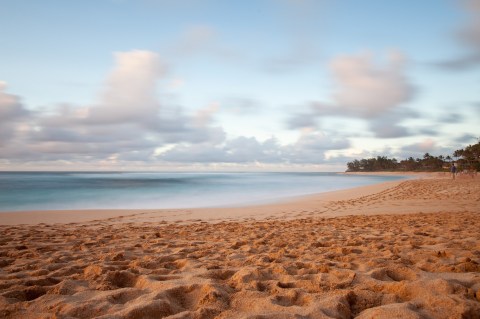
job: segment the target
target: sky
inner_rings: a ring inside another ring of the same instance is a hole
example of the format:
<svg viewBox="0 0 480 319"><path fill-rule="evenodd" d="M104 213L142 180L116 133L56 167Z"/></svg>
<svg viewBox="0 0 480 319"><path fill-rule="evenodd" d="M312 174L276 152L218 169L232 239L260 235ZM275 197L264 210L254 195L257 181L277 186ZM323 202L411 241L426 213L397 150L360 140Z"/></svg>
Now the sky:
<svg viewBox="0 0 480 319"><path fill-rule="evenodd" d="M480 0L401 0L394 1L372 0L243 0L95 0L69 1L0 0L0 170L273 170L344 171L348 161L381 155L401 159L422 157L427 152L433 155L452 155L453 151L478 141L480 130Z"/></svg>

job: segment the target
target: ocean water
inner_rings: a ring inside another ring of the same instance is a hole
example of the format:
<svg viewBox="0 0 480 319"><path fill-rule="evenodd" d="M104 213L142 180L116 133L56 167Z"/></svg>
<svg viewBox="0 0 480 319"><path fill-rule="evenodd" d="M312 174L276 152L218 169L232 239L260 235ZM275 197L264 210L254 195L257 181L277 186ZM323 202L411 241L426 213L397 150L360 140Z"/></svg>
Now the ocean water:
<svg viewBox="0 0 480 319"><path fill-rule="evenodd" d="M361 176L311 172L307 173L272 173L227 173L207 172L195 173L187 172L35 172L0 172L0 211L41 210L80 209L128 209L212 207L225 206L239 206L252 204L273 202L282 198L300 196L378 183L403 178L396 176Z"/></svg>

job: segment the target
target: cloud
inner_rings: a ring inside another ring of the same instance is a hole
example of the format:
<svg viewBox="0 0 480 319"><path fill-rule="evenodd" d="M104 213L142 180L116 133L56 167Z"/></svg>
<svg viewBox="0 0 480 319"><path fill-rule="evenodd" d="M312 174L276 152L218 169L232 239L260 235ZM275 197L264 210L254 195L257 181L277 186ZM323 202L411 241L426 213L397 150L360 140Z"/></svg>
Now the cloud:
<svg viewBox="0 0 480 319"><path fill-rule="evenodd" d="M282 163L282 148L274 138L268 140L264 142L259 142L255 137L245 137L241 136L224 142L226 143L216 144L210 143L191 145L180 144L160 155L159 159L169 162L194 163L207 163L211 162L218 163L253 163L257 162L270 163Z"/></svg>
<svg viewBox="0 0 480 319"><path fill-rule="evenodd" d="M311 130L305 130L294 146L295 151L296 150L321 151L322 152L329 150L335 150L344 149L350 147L350 144L348 140L341 138L334 138L330 137L324 133Z"/></svg>
<svg viewBox="0 0 480 319"><path fill-rule="evenodd" d="M474 134L470 134L466 133L468 134L463 134L463 135L456 138L455 141L458 143L465 145L471 143L476 143L480 138L480 136L475 136Z"/></svg>
<svg viewBox="0 0 480 319"><path fill-rule="evenodd" d="M4 145L22 130L22 122L30 116L30 112L26 109L21 102L20 97L10 94L6 92L6 82L0 81L0 146Z"/></svg>
<svg viewBox="0 0 480 319"><path fill-rule="evenodd" d="M180 144L162 153L158 156L158 160L169 162L192 163L207 163L250 164L258 163L277 164L317 164L326 162L325 153L330 150L338 150L350 147L350 142L342 138L332 138L322 133L314 131L305 131L298 140L294 143L286 145L281 145L277 139L273 137L262 142L253 137L246 137L242 136L217 144L209 143L190 145Z"/></svg>
<svg viewBox="0 0 480 319"><path fill-rule="evenodd" d="M209 125L212 121L215 114L219 111L220 107L218 103L214 102L202 109L198 110L194 120L197 126L204 126Z"/></svg>
<svg viewBox="0 0 480 319"><path fill-rule="evenodd" d="M321 132L315 131L311 129L305 129L302 133L297 142L292 145L287 147L287 153L286 157L289 163L300 164L316 164L328 162L326 155L327 151L336 150L348 149L351 145L348 139L342 138L334 138Z"/></svg>
<svg viewBox="0 0 480 319"><path fill-rule="evenodd" d="M449 111L451 112L448 112L439 116L438 121L443 124L447 124L462 123L464 120L464 115L458 112L453 111Z"/></svg>
<svg viewBox="0 0 480 319"><path fill-rule="evenodd" d="M315 127L318 120L330 117L353 118L365 120L376 137L385 138L391 138L402 137L411 135L410 131L399 123L408 118L418 117L417 113L402 107L414 97L415 89L406 76L405 71L407 64L407 59L402 53L396 51L388 53L386 61L382 64L376 63L371 54L345 55L334 58L329 64L334 84L334 88L330 102L318 101L310 103L306 111L291 114L285 123L289 129L299 129L311 127Z"/></svg>
<svg viewBox="0 0 480 319"><path fill-rule="evenodd" d="M234 139L226 144L225 149L229 159L235 162L245 163L249 162L278 163L284 162L283 154L283 150L277 139L271 138L263 142L258 141L252 137L239 137Z"/></svg>
<svg viewBox="0 0 480 319"><path fill-rule="evenodd" d="M404 70L406 62L405 56L399 52L391 52L387 58L387 63L384 67L374 63L372 55L368 54L353 56L341 56L334 59L330 65L336 87L333 97L334 104L330 107L324 108L319 104L319 112L334 113L341 113L346 116L351 116L369 118L378 116L392 110L400 105L409 101L413 96L414 90L404 74Z"/></svg>
<svg viewBox="0 0 480 319"><path fill-rule="evenodd" d="M225 99L222 103L222 107L224 111L230 112L234 113L238 115L246 115L251 114L257 111L261 108L261 103L254 98L242 97L236 97L230 98Z"/></svg>
<svg viewBox="0 0 480 319"><path fill-rule="evenodd" d="M430 138L426 138L419 142L411 144L405 145L397 152L396 151L397 158L403 159L409 157L422 158L426 152L434 156L441 156L439 155L446 156L451 155L455 148L447 147Z"/></svg>
<svg viewBox="0 0 480 319"><path fill-rule="evenodd" d="M26 116L28 112L23 106L21 102L19 97L5 92L7 86L6 82L0 81L0 121L5 122L16 119Z"/></svg>
<svg viewBox="0 0 480 319"><path fill-rule="evenodd" d="M365 54L337 57L331 61L330 68L334 84L334 91L330 102L314 102L311 106L318 116L337 116L369 119L379 117L397 110L401 105L410 101L414 97L415 89L405 76L406 58L402 53L395 51L388 54L386 64L382 66L374 62L372 54Z"/></svg>
<svg viewBox="0 0 480 319"><path fill-rule="evenodd" d="M287 120L287 127L290 129L298 129L311 128L316 126L316 117L314 114L306 112L302 112L304 113L295 113L291 114L289 118Z"/></svg>
<svg viewBox="0 0 480 319"><path fill-rule="evenodd" d="M477 65L480 64L480 53L471 53L461 57L437 63L438 66L444 69L454 71L465 70Z"/></svg>
<svg viewBox="0 0 480 319"><path fill-rule="evenodd" d="M468 16L465 24L455 35L458 42L468 51L464 54L448 60L436 64L444 69L456 71L457 70L466 70L480 65L480 0L464 0L459 2Z"/></svg>
<svg viewBox="0 0 480 319"><path fill-rule="evenodd" d="M58 160L86 162L100 160L137 160L143 153L144 161L153 160L156 149L165 145L175 143L222 143L226 136L222 128L214 125L214 117L219 106L213 104L191 115L185 113L180 106L172 105L165 101L159 102L157 88L160 80L165 76L166 63L154 52L136 50L127 52L114 53L114 67L106 78L104 86L95 102L86 106L76 106L67 103L61 104L42 113L29 114L20 102L20 98L4 92L4 84L0 89L0 118L1 124L0 137L4 142L0 150L0 159L12 161L51 161Z"/></svg>
<svg viewBox="0 0 480 319"><path fill-rule="evenodd" d="M303 130L300 136L296 142L288 145L282 146L281 153L282 151L282 157L287 163L298 164L318 164L328 162L326 155L327 151L348 149L351 145L350 141L336 133L332 132L328 134L309 128Z"/></svg>
<svg viewBox="0 0 480 319"><path fill-rule="evenodd" d="M93 124L105 124L135 122L149 125L153 119L157 118L160 106L156 96L156 88L159 78L164 74L166 67L155 52L134 50L129 52L118 52L114 54L115 60L115 66L106 81L105 87L100 96L98 104L87 108L86 122Z"/></svg>
<svg viewBox="0 0 480 319"><path fill-rule="evenodd" d="M214 110L201 110L194 116L186 115L181 107L174 105L168 105L166 100L162 105L158 99L157 88L159 80L165 75L166 63L161 60L158 54L148 51L140 51L136 51L115 53L115 66L107 78L105 86L99 97L99 102L89 107L80 109L80 112L73 112L68 106L64 106L55 116L42 119L45 127L63 127L65 122L70 124L64 130L74 130L73 135L82 135L94 141L98 140L95 134L89 134L89 132L104 131L101 135L105 138L127 138L123 132L131 132L128 134L145 137L149 136L159 143L168 143L183 142L198 143L223 134L222 129L209 127ZM92 127L100 125L105 127L92 129Z"/></svg>
<svg viewBox="0 0 480 319"><path fill-rule="evenodd" d="M4 145L0 145L0 161L10 163L74 163L122 165L128 162L157 164L198 163L206 164L213 163L248 165L262 163L276 165L303 164L319 164L327 161L325 154L328 150L349 148L350 142L343 138L333 138L312 129L303 131L302 135L295 143L283 145L274 137L264 141L260 141L253 137L241 136L228 140L222 127L215 125L215 116L220 110L219 104L212 103L192 114L185 114L182 108L157 99L157 81L164 75L158 56L144 51L133 51L115 55L115 66L112 71L106 78L105 85L96 102L86 106L76 106L65 103L52 108L48 112L29 114L20 102L20 98L3 92L3 86L0 97L2 114L17 119L24 128L21 134L17 134ZM121 98L112 94L117 90L123 90ZM159 153L161 149L167 150Z"/></svg>
<svg viewBox="0 0 480 319"><path fill-rule="evenodd" d="M419 134L431 136L438 136L441 134L438 128L438 126L430 126L430 125L428 126L419 128L418 131Z"/></svg>
<svg viewBox="0 0 480 319"><path fill-rule="evenodd" d="M422 141L408 145L405 146L401 149L405 152L408 152L418 154L430 153L435 151L437 147L437 143L432 139L431 138L427 138Z"/></svg>
<svg viewBox="0 0 480 319"><path fill-rule="evenodd" d="M408 127L402 123L405 119L420 118L420 114L416 111L405 108L395 108L397 109L388 112L380 116L370 119L368 122L370 130L374 133L375 137L380 138L399 138L404 137L411 136L415 134L413 127Z"/></svg>
<svg viewBox="0 0 480 319"><path fill-rule="evenodd" d="M384 119L377 119L371 122L370 127L371 131L374 132L375 136L379 138L397 138L404 137L412 135L412 134L407 128L396 123L397 119L389 120L385 121Z"/></svg>

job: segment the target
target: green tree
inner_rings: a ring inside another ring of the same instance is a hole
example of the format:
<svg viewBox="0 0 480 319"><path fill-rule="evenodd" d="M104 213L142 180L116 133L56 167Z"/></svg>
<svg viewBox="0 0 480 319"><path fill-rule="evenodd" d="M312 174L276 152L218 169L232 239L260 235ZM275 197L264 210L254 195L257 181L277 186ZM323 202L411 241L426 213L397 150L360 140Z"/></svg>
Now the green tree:
<svg viewBox="0 0 480 319"><path fill-rule="evenodd" d="M472 145L469 145L463 149L456 150L453 154L454 157L459 158L461 158L457 161L463 166L468 166L465 168L473 168L477 170L480 170L480 138L477 143Z"/></svg>

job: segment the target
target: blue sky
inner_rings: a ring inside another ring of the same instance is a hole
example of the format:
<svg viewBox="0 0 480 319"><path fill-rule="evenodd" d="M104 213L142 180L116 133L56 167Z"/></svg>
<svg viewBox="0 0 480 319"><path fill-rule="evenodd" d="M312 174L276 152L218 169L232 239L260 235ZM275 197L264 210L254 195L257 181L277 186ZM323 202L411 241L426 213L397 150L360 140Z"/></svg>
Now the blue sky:
<svg viewBox="0 0 480 319"><path fill-rule="evenodd" d="M260 0L250 1L166 0L24 1L2 0L0 6L0 169L62 169L289 170L344 171L346 162L356 158L385 155L401 159L409 156L420 157L425 153L449 155L454 150L478 141L480 114L480 0L459 1L382 1Z"/></svg>

